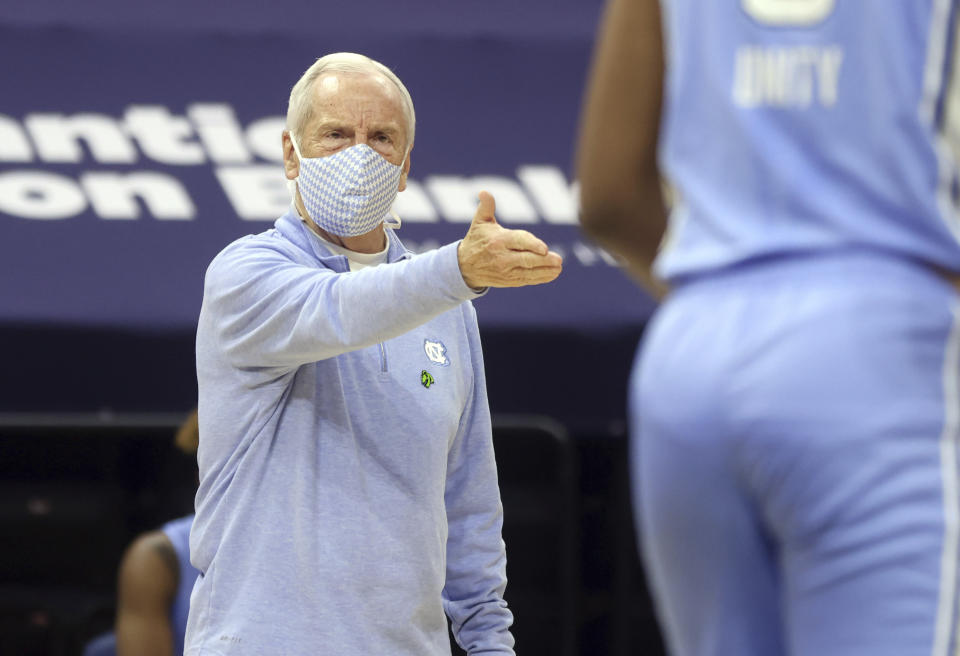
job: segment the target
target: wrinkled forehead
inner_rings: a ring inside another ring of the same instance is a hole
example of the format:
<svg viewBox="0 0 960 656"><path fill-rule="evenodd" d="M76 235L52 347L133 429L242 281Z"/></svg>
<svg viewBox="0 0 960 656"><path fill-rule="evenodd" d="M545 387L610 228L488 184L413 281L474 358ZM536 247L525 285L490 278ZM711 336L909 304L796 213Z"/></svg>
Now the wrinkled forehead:
<svg viewBox="0 0 960 656"><path fill-rule="evenodd" d="M406 120L402 95L394 83L380 72L329 71L320 75L315 82L312 96L316 110L322 111L330 107L330 103L338 104L362 101L378 103L384 111L395 114L395 120L405 124Z"/></svg>

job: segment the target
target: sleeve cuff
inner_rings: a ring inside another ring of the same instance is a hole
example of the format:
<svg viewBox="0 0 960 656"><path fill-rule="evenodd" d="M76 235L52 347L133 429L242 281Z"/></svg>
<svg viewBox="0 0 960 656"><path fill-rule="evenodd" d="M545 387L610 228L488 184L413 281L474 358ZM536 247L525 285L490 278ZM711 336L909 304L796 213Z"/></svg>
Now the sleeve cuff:
<svg viewBox="0 0 960 656"><path fill-rule="evenodd" d="M489 287L475 288L469 287L464 280L459 265L458 250L461 240L456 241L441 248L442 258L449 264L445 264L445 268L449 273L453 287L456 291L457 295L465 300L470 300L481 297L489 291ZM449 251L444 254L443 251Z"/></svg>

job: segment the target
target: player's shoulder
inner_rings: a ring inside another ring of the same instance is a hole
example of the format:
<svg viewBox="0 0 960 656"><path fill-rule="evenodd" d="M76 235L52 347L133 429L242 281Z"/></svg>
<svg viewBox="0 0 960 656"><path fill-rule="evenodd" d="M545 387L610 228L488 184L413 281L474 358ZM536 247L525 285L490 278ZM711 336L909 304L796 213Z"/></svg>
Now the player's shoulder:
<svg viewBox="0 0 960 656"><path fill-rule="evenodd" d="M128 547L124 554L120 569L121 586L125 581L134 585L145 584L154 587L168 587L176 582L179 575L179 563L174 546L168 536L161 529L140 534Z"/></svg>
<svg viewBox="0 0 960 656"><path fill-rule="evenodd" d="M118 616L125 616L129 613L148 614L158 616L165 616L174 597L180 581L180 566L172 545L167 537L160 531L150 531L137 537L125 551L120 567L118 579Z"/></svg>

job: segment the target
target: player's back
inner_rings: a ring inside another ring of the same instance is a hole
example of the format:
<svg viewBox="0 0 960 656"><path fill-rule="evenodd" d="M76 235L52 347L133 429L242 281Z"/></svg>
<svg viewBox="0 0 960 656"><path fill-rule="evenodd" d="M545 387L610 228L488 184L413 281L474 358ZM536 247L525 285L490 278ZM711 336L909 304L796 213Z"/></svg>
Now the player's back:
<svg viewBox="0 0 960 656"><path fill-rule="evenodd" d="M662 0L667 68L665 103L660 149L661 165L678 192L668 237L656 266L660 275L672 281L753 260L844 249L873 251L907 258L960 273L960 219L955 151L960 133L960 88L949 79L960 74L953 62L957 1L951 0Z"/></svg>

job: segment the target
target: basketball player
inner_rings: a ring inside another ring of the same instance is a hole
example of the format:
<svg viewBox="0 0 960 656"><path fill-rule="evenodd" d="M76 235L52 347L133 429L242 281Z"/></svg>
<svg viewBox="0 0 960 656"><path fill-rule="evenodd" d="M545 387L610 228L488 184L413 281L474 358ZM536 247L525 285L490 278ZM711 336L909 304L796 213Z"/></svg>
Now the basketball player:
<svg viewBox="0 0 960 656"><path fill-rule="evenodd" d="M158 529L141 534L125 551L120 567L118 579L117 612L115 630L99 636L86 645L83 656L180 656L183 652L190 597L198 572L191 564L189 557L189 534L195 515L190 514L168 522ZM176 448L194 459L199 441L197 413L195 409L179 428L174 440Z"/></svg>
<svg viewBox="0 0 960 656"><path fill-rule="evenodd" d="M670 652L681 656L955 656L958 652L958 385L960 345L956 284L960 273L957 150L960 105L955 78L956 2L948 0L611 0L599 40L581 134L579 162L584 228L601 244L621 255L639 280L671 290L647 329L631 382L632 474L642 552ZM665 225L660 173L676 190L667 237L657 253Z"/></svg>

